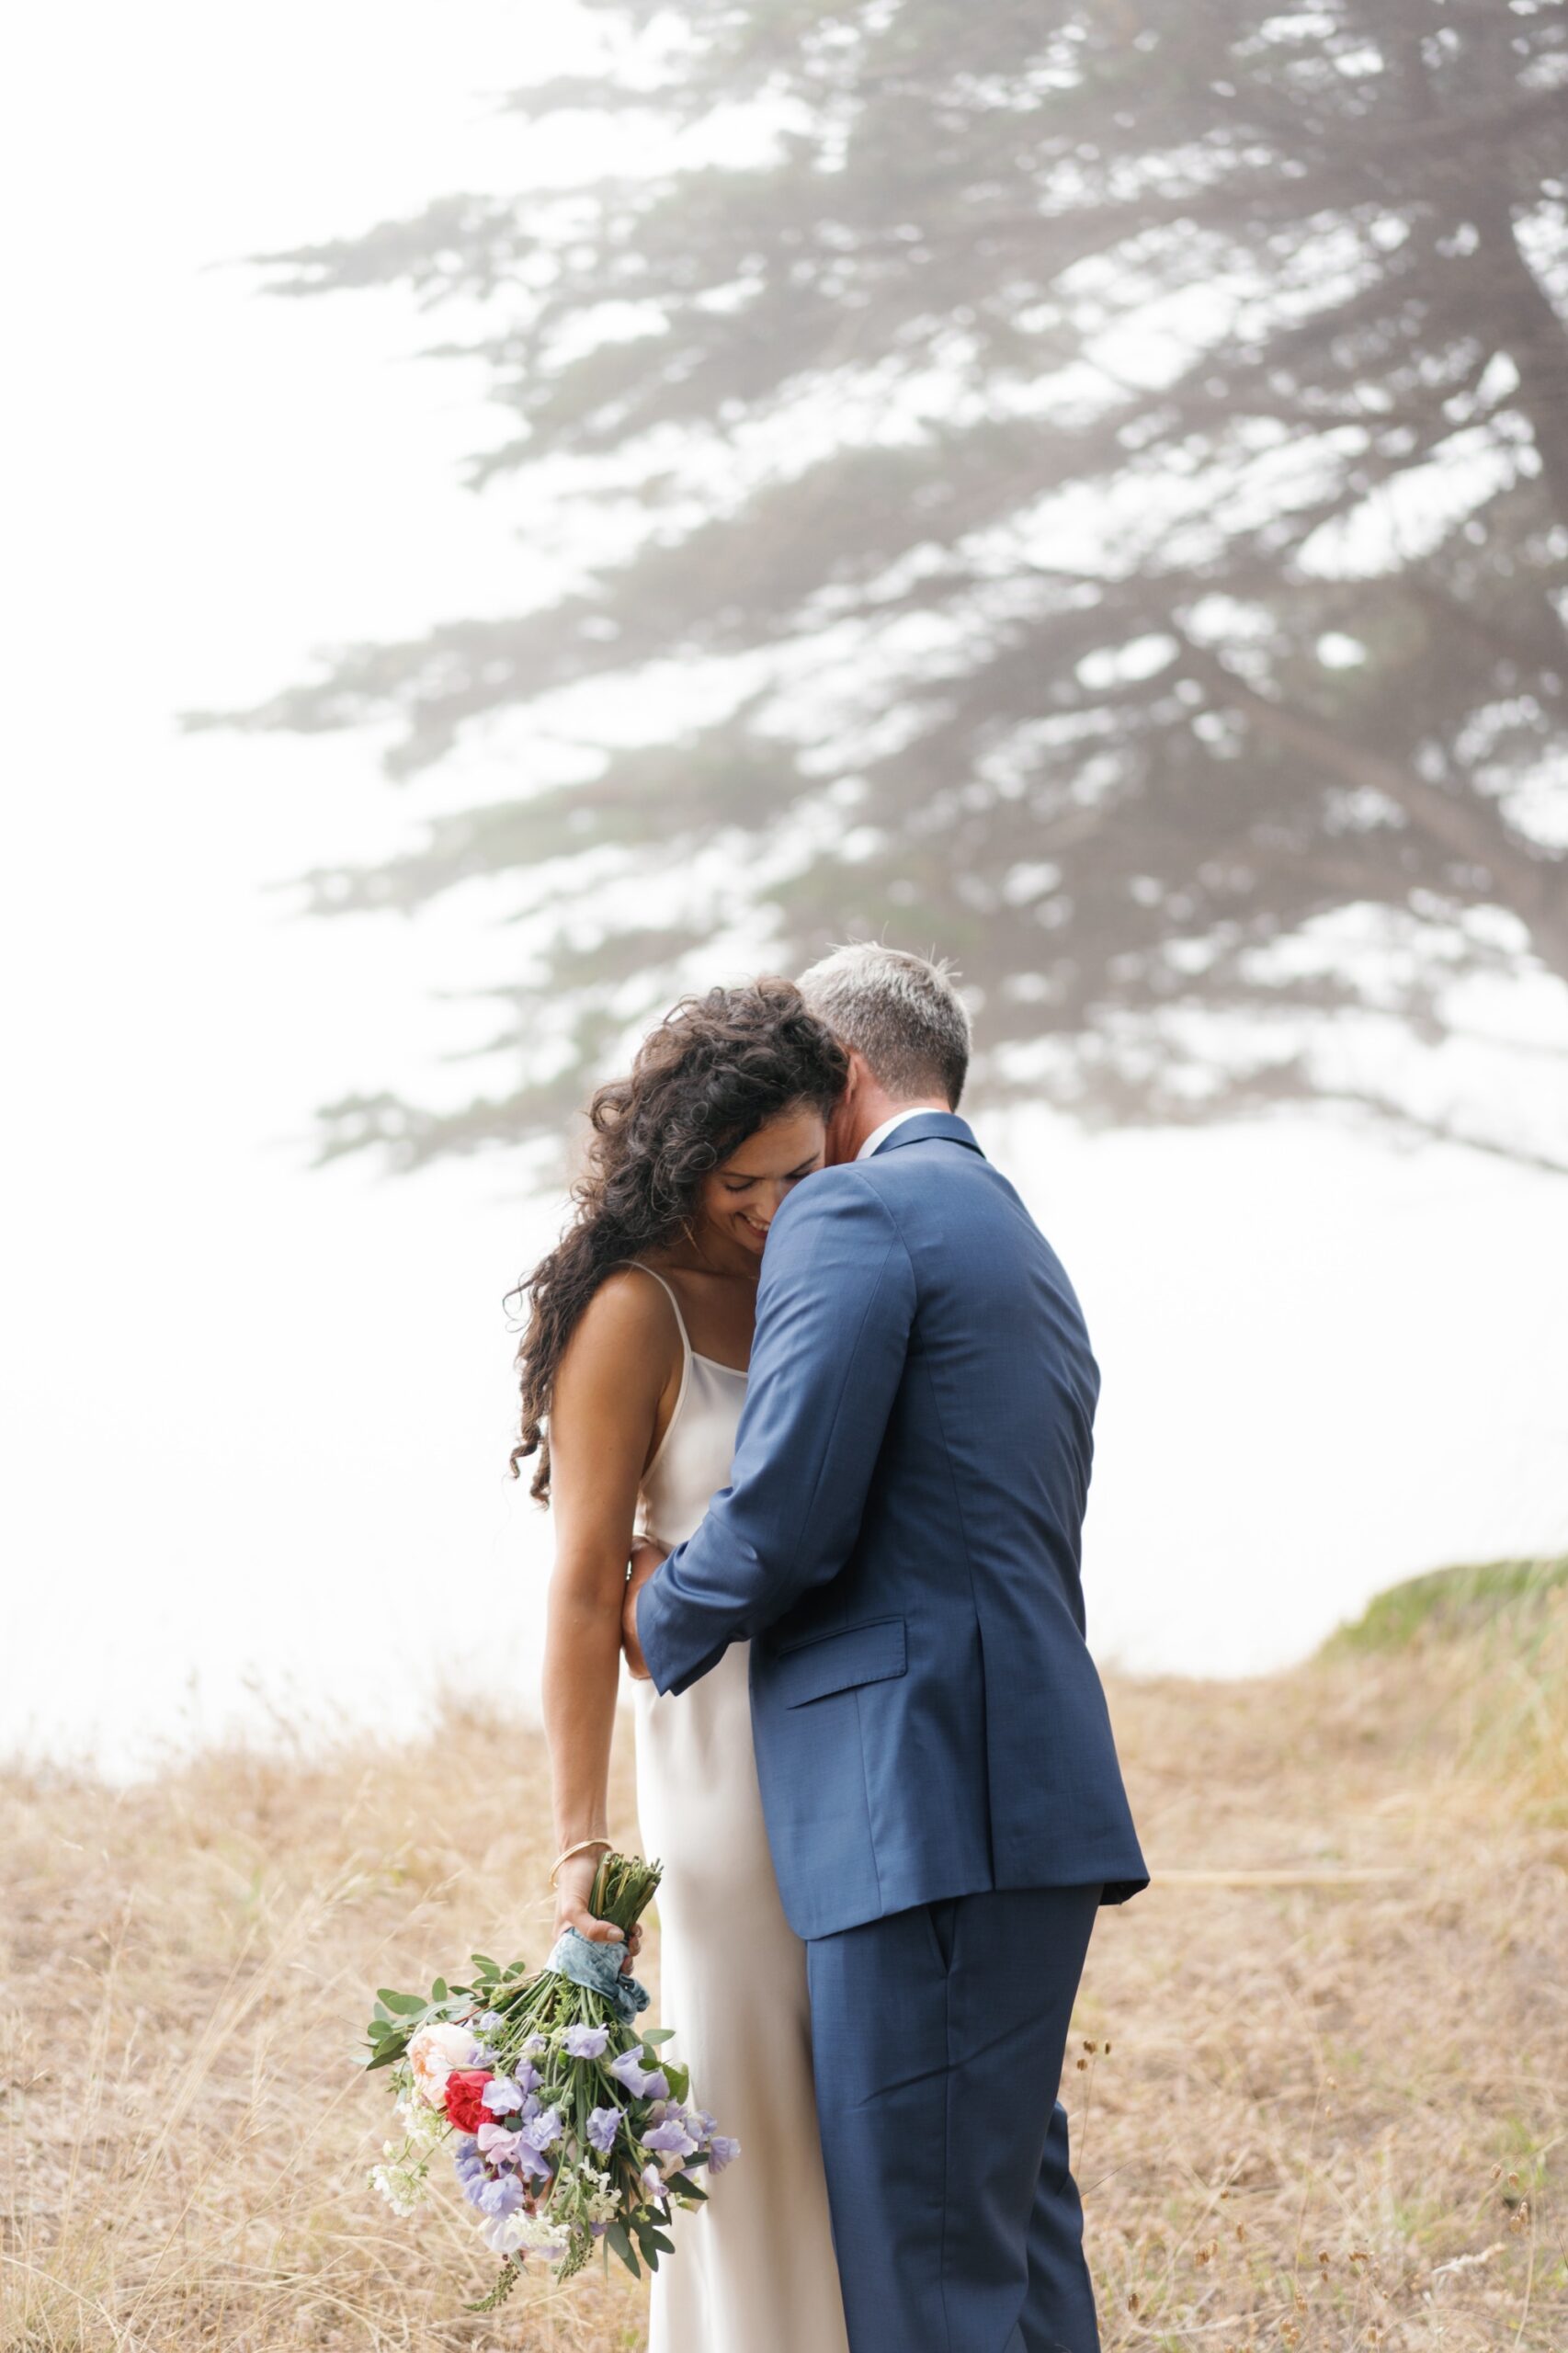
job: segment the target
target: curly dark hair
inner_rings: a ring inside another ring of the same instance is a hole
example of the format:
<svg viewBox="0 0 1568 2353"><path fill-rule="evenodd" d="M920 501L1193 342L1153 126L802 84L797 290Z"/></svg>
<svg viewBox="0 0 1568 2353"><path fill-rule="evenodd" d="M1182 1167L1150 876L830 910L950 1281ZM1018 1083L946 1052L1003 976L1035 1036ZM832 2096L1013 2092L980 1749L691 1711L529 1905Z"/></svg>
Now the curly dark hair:
<svg viewBox="0 0 1568 2353"><path fill-rule="evenodd" d="M530 1491L541 1503L549 1499L551 1467L547 1424L557 1370L570 1338L594 1294L613 1267L670 1243L695 1211L702 1179L761 1127L799 1104L829 1111L846 1084L847 1057L831 1031L810 1013L792 982L766 978L680 1001L642 1042L629 1076L601 1086L587 1112L593 1131L585 1172L573 1191L574 1216L561 1241L508 1297L528 1302L528 1320L516 1358L521 1386L520 1434L510 1459L513 1476L528 1456L540 1455Z"/></svg>

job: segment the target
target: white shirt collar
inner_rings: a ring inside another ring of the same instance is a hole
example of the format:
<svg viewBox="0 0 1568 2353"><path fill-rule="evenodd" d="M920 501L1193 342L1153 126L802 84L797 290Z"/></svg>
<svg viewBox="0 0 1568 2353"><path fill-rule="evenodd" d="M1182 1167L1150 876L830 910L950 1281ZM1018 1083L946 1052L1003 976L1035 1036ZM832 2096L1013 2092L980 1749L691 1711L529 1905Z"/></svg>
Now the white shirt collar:
<svg viewBox="0 0 1568 2353"><path fill-rule="evenodd" d="M921 1115L932 1107L926 1106L915 1106L897 1111L872 1131L860 1146L856 1155L858 1161L869 1158L874 1154L885 1139L904 1121Z"/></svg>

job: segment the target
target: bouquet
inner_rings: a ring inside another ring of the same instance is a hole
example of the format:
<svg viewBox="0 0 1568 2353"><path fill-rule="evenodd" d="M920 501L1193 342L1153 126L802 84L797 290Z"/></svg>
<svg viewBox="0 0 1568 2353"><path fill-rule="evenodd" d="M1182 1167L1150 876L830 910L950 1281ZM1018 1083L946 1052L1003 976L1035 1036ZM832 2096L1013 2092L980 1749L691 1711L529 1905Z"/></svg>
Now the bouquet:
<svg viewBox="0 0 1568 2353"><path fill-rule="evenodd" d="M675 2250L663 2227L672 2205L697 2206L706 2199L697 2173L721 2171L740 2151L691 2101L688 2071L658 2054L674 2029L637 2030L633 2020L649 2005L646 1991L623 1970L624 1944L594 1942L567 1928L537 1974L474 1954L472 1982L452 1986L437 1977L427 1996L381 1989L369 2027L368 2069L391 2068L402 2138L388 2140L369 2179L400 2215L413 2214L426 2196L436 2154L449 2143L456 2177L503 2268L489 2294L466 2309L494 2310L515 2286L530 2254L564 2280L584 2268L602 2240L635 2275ZM630 1933L659 1885L660 1866L609 1853L598 1866L590 1904L595 1915Z"/></svg>

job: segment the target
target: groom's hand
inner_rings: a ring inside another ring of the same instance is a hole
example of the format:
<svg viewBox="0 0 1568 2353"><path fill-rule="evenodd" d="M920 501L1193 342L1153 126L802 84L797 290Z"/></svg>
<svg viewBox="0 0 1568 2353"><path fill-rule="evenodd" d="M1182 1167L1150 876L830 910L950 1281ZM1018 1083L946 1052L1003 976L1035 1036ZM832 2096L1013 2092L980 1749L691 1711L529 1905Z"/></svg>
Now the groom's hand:
<svg viewBox="0 0 1568 2353"><path fill-rule="evenodd" d="M631 1554L630 1574L623 1605L622 1646L630 1673L636 1679L651 1679L639 1639L636 1620L637 1597L665 1557L667 1549L651 1540L642 1540L635 1547Z"/></svg>

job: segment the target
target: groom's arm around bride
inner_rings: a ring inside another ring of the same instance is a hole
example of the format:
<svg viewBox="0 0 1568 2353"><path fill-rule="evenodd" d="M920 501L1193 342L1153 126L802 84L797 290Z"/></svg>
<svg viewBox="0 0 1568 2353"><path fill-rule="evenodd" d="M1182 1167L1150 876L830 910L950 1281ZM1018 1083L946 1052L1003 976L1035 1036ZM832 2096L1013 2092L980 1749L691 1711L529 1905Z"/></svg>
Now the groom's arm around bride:
<svg viewBox="0 0 1568 2353"><path fill-rule="evenodd" d="M1055 1254L955 1110L968 1053L967 1018L945 974L918 960L869 947L838 953L802 980L808 1001L850 1051L852 1082L832 1129L833 1166L798 1188L776 1215L763 1263L751 1372L730 1485L629 1606L629 1637L662 1693L684 1690L738 1640L749 1640L756 1763L780 1894L807 1947L824 2155L853 2353L950 2346L1005 2353L1086 2352L1097 2340L1057 2084L1070 2013L1096 1910L1147 1884L1097 1674L1085 1644L1078 1557L1098 1379L1077 1301Z"/></svg>

